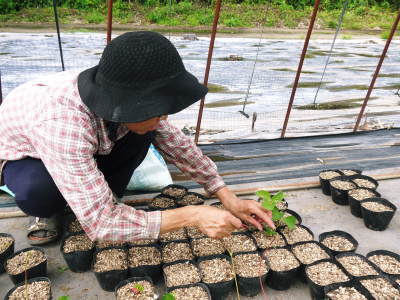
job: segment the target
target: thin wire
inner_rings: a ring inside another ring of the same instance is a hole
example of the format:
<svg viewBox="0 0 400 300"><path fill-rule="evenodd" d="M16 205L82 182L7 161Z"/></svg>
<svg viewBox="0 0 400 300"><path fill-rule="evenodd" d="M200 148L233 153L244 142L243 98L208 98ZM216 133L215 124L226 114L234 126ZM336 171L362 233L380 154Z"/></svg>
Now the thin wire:
<svg viewBox="0 0 400 300"><path fill-rule="evenodd" d="M261 26L261 32L259 41L257 49L255 61L254 62L252 71L247 89L245 98L242 110L242 112L245 112L245 110L247 103L249 95L250 90L252 83L254 75L257 62L258 61L259 51L261 47L261 43L263 34L263 30Z"/></svg>
<svg viewBox="0 0 400 300"><path fill-rule="evenodd" d="M327 67L329 63L337 37L341 29L345 13L346 13L348 5L350 0L347 0L346 3L345 3L341 13L336 31L331 47L330 52L327 58L326 62L322 75L319 85L314 98L313 105L315 105L318 95L319 92L322 85L323 80L326 72Z"/></svg>
<svg viewBox="0 0 400 300"><path fill-rule="evenodd" d="M62 67L62 71L65 71L64 61L63 57L63 53L62 49L60 33L59 24L59 20L57 12L57 0L53 0L53 4L54 12L55 19L57 32L58 40L60 55Z"/></svg>

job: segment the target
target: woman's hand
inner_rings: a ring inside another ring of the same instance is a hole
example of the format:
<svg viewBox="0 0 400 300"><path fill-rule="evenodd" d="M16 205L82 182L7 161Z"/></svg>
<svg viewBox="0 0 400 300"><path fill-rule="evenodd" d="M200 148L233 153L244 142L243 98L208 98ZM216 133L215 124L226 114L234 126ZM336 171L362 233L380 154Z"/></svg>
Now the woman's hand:
<svg viewBox="0 0 400 300"><path fill-rule="evenodd" d="M268 210L263 208L260 203L254 200L241 200L232 192L226 187L222 188L216 194L223 204L230 212L241 220L253 225L260 230L263 230L262 222L266 224L273 229L275 229L275 226L271 218L272 216L272 212Z"/></svg>

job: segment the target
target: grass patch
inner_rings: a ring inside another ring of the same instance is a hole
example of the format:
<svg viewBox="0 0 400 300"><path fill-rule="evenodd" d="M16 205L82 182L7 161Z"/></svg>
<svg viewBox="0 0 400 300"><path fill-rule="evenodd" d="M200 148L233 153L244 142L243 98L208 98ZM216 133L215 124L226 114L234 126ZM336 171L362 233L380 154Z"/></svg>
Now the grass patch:
<svg viewBox="0 0 400 300"><path fill-rule="evenodd" d="M297 72L297 70L288 68L274 68L270 70L285 72ZM314 74L317 72L302 70L301 73L306 74Z"/></svg>
<svg viewBox="0 0 400 300"><path fill-rule="evenodd" d="M237 106L242 106L244 103L244 101L239 101L243 98L235 98L233 99L229 99L225 100L217 101L210 103L205 104L205 107L210 108L228 107ZM253 104L256 102L252 101L248 101L247 104Z"/></svg>
<svg viewBox="0 0 400 300"><path fill-rule="evenodd" d="M394 73L392 74L379 74L378 77L389 78L400 78L400 74L398 73ZM373 76L372 74L371 76Z"/></svg>
<svg viewBox="0 0 400 300"><path fill-rule="evenodd" d="M208 86L209 93L222 93L229 92L229 89L221 85L210 83L208 83L207 88Z"/></svg>
<svg viewBox="0 0 400 300"><path fill-rule="evenodd" d="M348 109L352 108L359 107L362 105L357 103L351 103L338 101L336 102L331 102L315 104L304 105L302 106L296 107L296 109L303 110L331 110Z"/></svg>
<svg viewBox="0 0 400 300"><path fill-rule="evenodd" d="M315 88L319 86L320 84L320 82L301 82L298 84L298 88ZM326 84L333 83L331 82L322 82L321 85L321 87L325 86ZM293 88L293 84L289 84L291 85L287 85L286 87L291 88Z"/></svg>
<svg viewBox="0 0 400 300"><path fill-rule="evenodd" d="M342 35L342 39L345 40L351 40L353 37L350 35Z"/></svg>
<svg viewBox="0 0 400 300"><path fill-rule="evenodd" d="M369 86L365 85L343 85L345 86L341 86L327 87L327 90L334 92L344 91L355 90L368 90Z"/></svg>

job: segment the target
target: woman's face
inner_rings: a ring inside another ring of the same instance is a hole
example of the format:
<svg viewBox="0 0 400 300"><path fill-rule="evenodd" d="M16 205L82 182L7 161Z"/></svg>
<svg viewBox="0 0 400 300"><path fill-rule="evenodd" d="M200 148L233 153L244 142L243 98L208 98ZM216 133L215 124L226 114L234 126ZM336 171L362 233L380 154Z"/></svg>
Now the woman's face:
<svg viewBox="0 0 400 300"><path fill-rule="evenodd" d="M157 129L160 121L162 120L166 120L168 116L163 116L159 117L156 117L145 121L132 123L123 123L124 127L125 126L131 131L137 134L142 135L146 134L148 132L153 131Z"/></svg>

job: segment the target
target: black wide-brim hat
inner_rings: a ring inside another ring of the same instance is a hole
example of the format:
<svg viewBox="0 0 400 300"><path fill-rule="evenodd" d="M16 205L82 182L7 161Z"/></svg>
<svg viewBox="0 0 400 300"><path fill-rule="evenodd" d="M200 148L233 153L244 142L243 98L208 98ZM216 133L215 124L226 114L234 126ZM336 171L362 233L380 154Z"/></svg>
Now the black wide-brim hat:
<svg viewBox="0 0 400 300"><path fill-rule="evenodd" d="M128 32L114 39L106 47L98 66L85 70L78 75L78 88L81 99L93 113L106 120L121 123L141 122L152 118L176 113L186 108L205 96L208 91L194 76L185 69L180 56L173 44L161 34L144 31L140 32Z"/></svg>

